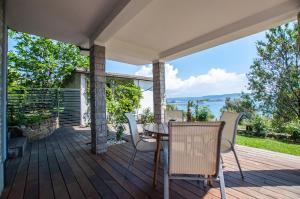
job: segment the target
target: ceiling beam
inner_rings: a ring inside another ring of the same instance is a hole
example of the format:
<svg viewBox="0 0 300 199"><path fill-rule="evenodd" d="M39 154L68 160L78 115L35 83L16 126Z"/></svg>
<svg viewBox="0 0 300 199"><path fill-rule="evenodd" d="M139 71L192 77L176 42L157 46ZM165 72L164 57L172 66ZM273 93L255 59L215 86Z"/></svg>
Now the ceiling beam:
<svg viewBox="0 0 300 199"><path fill-rule="evenodd" d="M126 63L139 65L148 63L149 64L153 61L151 60L155 60L159 57L158 56L157 52L149 49L126 42L116 39L112 39L107 42L108 47L106 52L107 54L107 58L118 61L123 60L123 62L127 62Z"/></svg>
<svg viewBox="0 0 300 199"><path fill-rule="evenodd" d="M143 10L143 8L149 4L152 0L121 0L120 2L106 19L100 24L95 32L91 35L90 39L90 43L95 42L103 45L112 37L125 25L142 10Z"/></svg>

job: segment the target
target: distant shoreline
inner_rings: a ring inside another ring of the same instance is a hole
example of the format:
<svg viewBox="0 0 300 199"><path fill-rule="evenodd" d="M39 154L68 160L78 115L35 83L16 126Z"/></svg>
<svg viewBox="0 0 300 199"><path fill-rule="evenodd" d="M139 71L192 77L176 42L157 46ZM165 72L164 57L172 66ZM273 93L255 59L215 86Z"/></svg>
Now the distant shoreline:
<svg viewBox="0 0 300 199"><path fill-rule="evenodd" d="M183 97L167 98L166 100L167 104L175 105L176 106L178 110L182 110L186 111L187 109L187 104L189 100L194 101L194 103L198 103L201 106L207 106L211 110L215 117L216 118L217 118L221 115L220 110L225 104L225 102L226 98L230 97L232 99L237 99L241 97L241 93L231 93L229 94L215 95L211 95L199 97Z"/></svg>

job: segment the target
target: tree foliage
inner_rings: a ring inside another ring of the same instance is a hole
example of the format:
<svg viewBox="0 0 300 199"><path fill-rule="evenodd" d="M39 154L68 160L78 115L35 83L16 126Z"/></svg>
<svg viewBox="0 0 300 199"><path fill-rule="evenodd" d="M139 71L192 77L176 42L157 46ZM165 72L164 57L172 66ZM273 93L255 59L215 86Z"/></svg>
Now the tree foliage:
<svg viewBox="0 0 300 199"><path fill-rule="evenodd" d="M191 100L189 100L187 104L187 121L190 122L191 122L193 118L192 119L193 115L193 110L192 109L194 105L194 102Z"/></svg>
<svg viewBox="0 0 300 199"><path fill-rule="evenodd" d="M63 82L72 72L76 68L86 68L90 65L87 57L80 55L80 50L74 45L24 33L17 32L10 30L8 38L16 42L14 49L8 52L8 81L9 87L28 88L58 88L62 86Z"/></svg>
<svg viewBox="0 0 300 199"><path fill-rule="evenodd" d="M242 93L241 97L236 99L232 99L229 97L228 96L225 100L225 103L221 110L221 112L227 111L231 112L235 112L239 113L242 112L246 113L248 117L250 117L254 115L256 111L256 108L254 100L249 94L243 93Z"/></svg>
<svg viewBox="0 0 300 199"><path fill-rule="evenodd" d="M141 115L141 123L144 125L148 123L154 123L154 114L151 110L150 108L145 108L147 109L144 109Z"/></svg>
<svg viewBox="0 0 300 199"><path fill-rule="evenodd" d="M292 23L273 28L267 31L265 40L256 42L258 56L254 61L253 65L250 68L250 72L247 74L249 82L249 88L252 92L255 99L259 102L260 108L265 115L271 115L280 122L288 122L292 120L300 120L300 69L299 54L297 46L298 32L298 27L296 23Z"/></svg>
<svg viewBox="0 0 300 199"><path fill-rule="evenodd" d="M107 79L106 86L106 110L108 114L108 122L112 123L116 130L117 140L121 139L125 130L124 122L125 123L127 122L125 118L124 113L130 112L134 112L138 108L140 107L140 100L142 97L142 95L140 87L136 86L133 81L129 80L129 81L124 80L112 79Z"/></svg>
<svg viewBox="0 0 300 199"><path fill-rule="evenodd" d="M201 106L195 105L195 112L194 119L197 121L209 121L213 119L214 119L214 115L213 114L209 108L210 107L205 106Z"/></svg>
<svg viewBox="0 0 300 199"><path fill-rule="evenodd" d="M124 115L124 113L129 112L134 112L134 110L140 107L140 100L142 97L142 95L140 87L136 86L133 81L121 81L113 79L109 79L111 80L107 80L106 95L106 107L108 115L108 120L113 123L121 123L126 122Z"/></svg>

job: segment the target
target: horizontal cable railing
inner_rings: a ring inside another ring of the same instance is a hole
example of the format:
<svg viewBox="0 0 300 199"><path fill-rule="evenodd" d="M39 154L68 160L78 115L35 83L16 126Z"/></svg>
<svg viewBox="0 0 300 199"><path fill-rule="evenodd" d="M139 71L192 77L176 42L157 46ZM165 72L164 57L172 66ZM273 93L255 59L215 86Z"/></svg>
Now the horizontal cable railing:
<svg viewBox="0 0 300 199"><path fill-rule="evenodd" d="M11 89L8 93L8 103L7 107L8 111L8 122L10 126L19 125L34 125L43 121L50 118L54 118L58 120L60 126L72 126L80 124L80 89L61 89L43 88L38 89L25 89L27 90Z"/></svg>

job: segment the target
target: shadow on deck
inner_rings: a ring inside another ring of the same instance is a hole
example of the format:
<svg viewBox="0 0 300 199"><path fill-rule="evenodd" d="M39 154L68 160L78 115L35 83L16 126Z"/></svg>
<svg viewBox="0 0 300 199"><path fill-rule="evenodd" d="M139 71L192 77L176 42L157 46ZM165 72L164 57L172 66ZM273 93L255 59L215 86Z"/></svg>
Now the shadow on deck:
<svg viewBox="0 0 300 199"><path fill-rule="evenodd" d="M8 160L6 174L7 184L1 198L95 198L163 198L163 178L162 165L159 172L157 189L152 189L153 159L153 153L138 153L134 166L131 171L127 171L127 164L132 152L132 143L110 146L105 154L96 156L90 153L90 145L85 144L91 141L89 131L76 131L71 128L61 128L47 138L29 144L27 152L21 159ZM300 198L300 157L272 152L237 145L237 151L246 179L242 181L232 154L224 155L225 169L225 179L227 198ZM219 185L215 184L208 190L204 189L202 183L198 184L193 181L178 180L170 182L170 198L220 198ZM126 172L128 179L123 179Z"/></svg>

